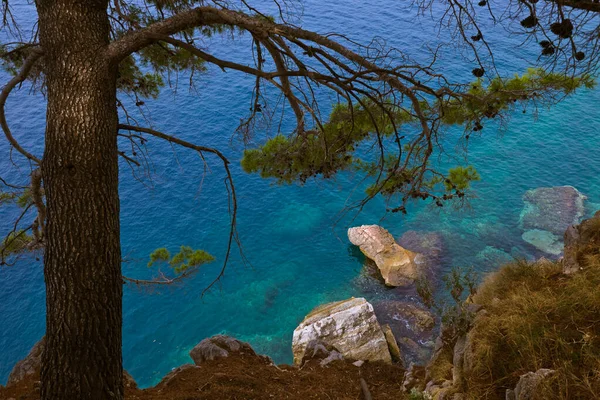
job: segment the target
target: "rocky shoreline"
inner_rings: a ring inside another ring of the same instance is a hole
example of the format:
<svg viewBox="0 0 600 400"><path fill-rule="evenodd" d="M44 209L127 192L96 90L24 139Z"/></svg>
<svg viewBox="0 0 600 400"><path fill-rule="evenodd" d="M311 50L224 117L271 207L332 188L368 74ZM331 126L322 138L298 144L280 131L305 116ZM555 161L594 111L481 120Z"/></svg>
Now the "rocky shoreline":
<svg viewBox="0 0 600 400"><path fill-rule="evenodd" d="M301 369L305 366L327 368L336 363L342 362L360 370L365 365L395 365L396 382L405 393L416 390L433 399L464 399L462 373L474 362L470 357L471 342L468 332L449 340L453 333L440 324L439 318L427 309L413 293L418 280L436 278L439 274L444 251L444 237L434 232L421 232L409 231L397 240L384 228L376 225L365 225L348 229L348 241L359 248L367 259L361 276L362 284L407 290L402 296L375 296L370 302L363 298L352 298L322 305L312 310L293 332L292 348L294 357L294 368ZM564 273L573 273L581 269L578 258L580 249L586 246L600 218L600 213L577 226L584 214L586 197L573 187L564 187L540 188L526 192L523 198L525 204L519 220L523 241L548 257L556 259L564 254ZM269 357L257 355L250 345L227 336L219 335L203 340L189 352L194 364L187 364L175 369L163 379L157 387L167 384L192 370L217 360L239 357L281 371ZM38 375L44 343L43 339L34 346L29 355L15 366L8 379L7 389ZM507 399L521 400L532 399L538 385L553 374L553 370L541 369L521 376L518 385L506 393ZM515 257L488 245L477 257L484 263L507 263ZM430 370L443 359L452 366L452 379L436 380ZM473 326L486 315L486 310L470 303L470 311L474 316ZM127 388L138 390L132 376L124 372L124 383ZM365 397L368 387L361 389Z"/></svg>

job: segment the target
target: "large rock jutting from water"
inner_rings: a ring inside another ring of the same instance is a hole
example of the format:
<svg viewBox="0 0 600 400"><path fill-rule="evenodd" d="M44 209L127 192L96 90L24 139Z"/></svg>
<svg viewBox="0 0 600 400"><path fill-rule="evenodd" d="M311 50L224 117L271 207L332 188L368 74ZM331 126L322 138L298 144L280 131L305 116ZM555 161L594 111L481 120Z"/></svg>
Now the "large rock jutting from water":
<svg viewBox="0 0 600 400"><path fill-rule="evenodd" d="M363 298L352 298L347 300L325 304L318 307L311 311L294 331L292 345L295 366L301 364L310 343L317 341L337 351L345 358L353 360L378 361L388 363L392 361L387 342L381 327L375 315L372 305Z"/></svg>
<svg viewBox="0 0 600 400"><path fill-rule="evenodd" d="M412 285L419 278L423 276L426 265L422 255L403 248L396 243L392 235L385 229L376 225L362 225L364 226L349 228L348 233L349 240L352 244L358 246L364 255L375 262L384 280L386 285L395 287Z"/></svg>
<svg viewBox="0 0 600 400"><path fill-rule="evenodd" d="M584 203L586 197L575 188L571 186L560 186L558 187L543 187L527 191L524 195L523 200L525 204L520 216L519 226L524 230L523 239L540 250L550 254L557 255L561 253L557 250L562 247L562 237L566 230L573 224L578 224L585 212Z"/></svg>

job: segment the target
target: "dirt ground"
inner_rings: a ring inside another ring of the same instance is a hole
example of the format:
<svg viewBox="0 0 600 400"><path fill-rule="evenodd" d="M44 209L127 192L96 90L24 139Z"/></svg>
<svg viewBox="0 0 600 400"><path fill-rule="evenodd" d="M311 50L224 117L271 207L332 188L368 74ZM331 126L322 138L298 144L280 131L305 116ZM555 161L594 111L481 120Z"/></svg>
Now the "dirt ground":
<svg viewBox="0 0 600 400"><path fill-rule="evenodd" d="M360 381L361 377L365 380L373 399L380 400L392 399L397 400L406 399L401 387L404 370L400 367L376 363L366 363L359 368L346 361L336 361L325 367L320 367L317 361L312 361L300 368L285 366L275 367L263 358L249 355L241 355L206 362L199 366L185 367L166 376L157 386L142 390L136 388L132 385L126 386L126 399L145 400L212 400L289 399L301 399L354 400L363 399ZM15 385L5 388L0 386L0 400L39 400L39 374L34 374Z"/></svg>

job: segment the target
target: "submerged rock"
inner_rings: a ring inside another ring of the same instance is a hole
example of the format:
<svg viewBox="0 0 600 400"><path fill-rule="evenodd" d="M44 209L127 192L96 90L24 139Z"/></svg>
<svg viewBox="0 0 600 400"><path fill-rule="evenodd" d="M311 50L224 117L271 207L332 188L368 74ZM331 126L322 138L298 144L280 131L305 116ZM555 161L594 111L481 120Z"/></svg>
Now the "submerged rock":
<svg viewBox="0 0 600 400"><path fill-rule="evenodd" d="M435 319L432 313L423 307L406 301L394 300L381 300L373 303L373 307L378 320L383 324L389 324L393 330L398 329L397 333L403 336L409 336L411 333L420 334L432 330L435 324Z"/></svg>
<svg viewBox="0 0 600 400"><path fill-rule="evenodd" d="M309 204L293 201L275 212L269 225L269 232L289 236L299 236L314 235L319 225L323 220L324 213L321 208Z"/></svg>
<svg viewBox="0 0 600 400"><path fill-rule="evenodd" d="M476 237L487 246L491 246L508 252L515 243L515 232L512 232L508 226L502 223L498 217L494 215L486 215L486 216L474 218L464 218L460 223L460 230Z"/></svg>
<svg viewBox="0 0 600 400"><path fill-rule="evenodd" d="M194 347L189 353L195 364L199 365L204 362L220 358L228 357L231 353L235 353L255 355L256 354L249 344L228 336L222 335L217 335L203 340Z"/></svg>
<svg viewBox="0 0 600 400"><path fill-rule="evenodd" d="M414 252L421 254L431 260L438 261L442 257L444 249L444 240L442 234L438 232L427 232L410 230L405 232L398 240L399 245Z"/></svg>
<svg viewBox="0 0 600 400"><path fill-rule="evenodd" d="M351 285L356 288L359 292L372 297L382 296L389 292L392 288L385 285L383 279L379 270L373 261L369 259L366 259L359 273L351 280Z"/></svg>
<svg viewBox="0 0 600 400"><path fill-rule="evenodd" d="M405 249L396 243L392 235L385 229L376 225L365 225L348 229L348 236L351 243L359 247L363 254L375 262L384 280L386 285L395 287L412 285L417 279L424 275L426 266L422 255Z"/></svg>
<svg viewBox="0 0 600 400"><path fill-rule="evenodd" d="M373 303L373 307L378 320L381 324L385 324L389 326L399 345L404 364L409 365L413 363L421 364L425 362L430 355L431 349L424 344L433 341L433 329L435 325L435 318L432 313L423 307L416 304L405 301L393 300L381 300Z"/></svg>
<svg viewBox="0 0 600 400"><path fill-rule="evenodd" d="M522 238L524 241L532 245L538 249L548 254L559 256L563 251L563 243L560 237L548 231L536 229L532 229L534 230L529 230L523 233Z"/></svg>
<svg viewBox="0 0 600 400"><path fill-rule="evenodd" d="M295 330L293 334L292 347L294 358L294 364L300 365L305 356L306 350L311 342L317 341L337 351L345 358L355 360L382 361L386 363L391 363L391 357L386 339L373 310L373 306L363 298L352 298L347 300L326 304L318 307L311 311Z"/></svg>
<svg viewBox="0 0 600 400"><path fill-rule="evenodd" d="M494 247L490 246L486 246L483 250L479 252L476 256L477 261L483 266L485 270L494 270L501 266L514 261L514 258L509 254L504 251Z"/></svg>
<svg viewBox="0 0 600 400"><path fill-rule="evenodd" d="M519 260L534 261L536 258L521 246L513 246L511 249L510 254L515 260Z"/></svg>
<svg viewBox="0 0 600 400"><path fill-rule="evenodd" d="M561 237L569 226L578 223L583 216L585 212L584 202L586 197L575 188L571 186L560 186L558 187L543 187L527 191L523 197L525 205L521 213L519 222L521 227L524 231L535 230L541 230L550 232Z"/></svg>

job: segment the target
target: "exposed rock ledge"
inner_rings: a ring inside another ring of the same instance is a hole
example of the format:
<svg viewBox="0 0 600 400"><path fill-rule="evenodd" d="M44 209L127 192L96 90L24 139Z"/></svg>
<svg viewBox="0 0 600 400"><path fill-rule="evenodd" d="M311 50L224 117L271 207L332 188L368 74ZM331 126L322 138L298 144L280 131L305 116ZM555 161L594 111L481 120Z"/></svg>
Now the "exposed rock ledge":
<svg viewBox="0 0 600 400"><path fill-rule="evenodd" d="M16 385L21 382L32 378L33 377L38 381L41 365L41 359L45 344L45 335L34 345L26 357L20 361L16 363L8 377L7 386L8 387ZM131 375L125 370L123 370L123 384L126 389L137 389L137 384ZM1 394L0 399L2 399Z"/></svg>

